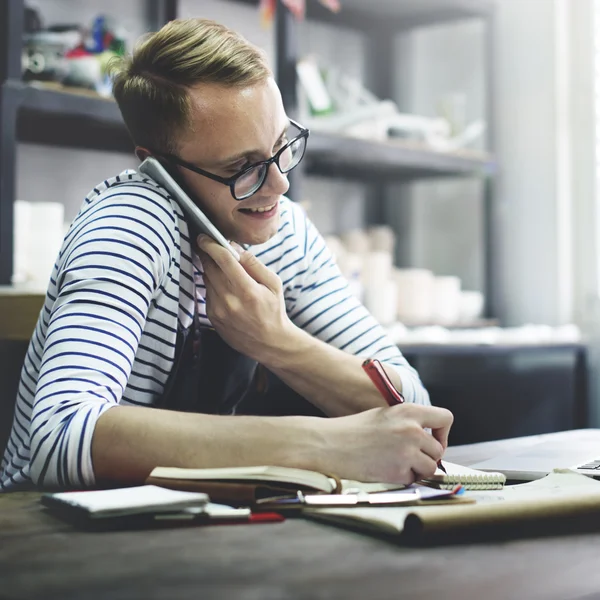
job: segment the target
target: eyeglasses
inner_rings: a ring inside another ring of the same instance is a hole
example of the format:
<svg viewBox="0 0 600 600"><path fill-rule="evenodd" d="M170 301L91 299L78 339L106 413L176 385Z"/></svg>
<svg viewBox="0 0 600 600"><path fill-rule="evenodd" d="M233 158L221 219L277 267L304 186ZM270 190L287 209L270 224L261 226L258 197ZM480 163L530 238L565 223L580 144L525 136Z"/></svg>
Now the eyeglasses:
<svg viewBox="0 0 600 600"><path fill-rule="evenodd" d="M229 186L233 198L239 201L246 199L260 190L267 178L270 165L274 162L282 174L287 174L299 164L305 153L309 129L303 127L294 121L290 119L290 125L301 131L281 148L270 159L253 164L246 167L236 174L229 178L225 178L206 171L187 162L174 155L157 153L156 155L172 163L223 184Z"/></svg>

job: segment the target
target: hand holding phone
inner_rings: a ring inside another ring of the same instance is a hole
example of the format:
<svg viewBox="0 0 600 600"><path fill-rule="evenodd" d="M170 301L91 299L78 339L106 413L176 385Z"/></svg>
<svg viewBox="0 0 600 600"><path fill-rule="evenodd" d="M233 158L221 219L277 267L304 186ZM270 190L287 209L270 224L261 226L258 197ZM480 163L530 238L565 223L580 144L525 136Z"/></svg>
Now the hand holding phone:
<svg viewBox="0 0 600 600"><path fill-rule="evenodd" d="M165 188L170 193L181 208L188 219L192 228L195 237L201 233L205 233L230 252L238 262L240 259L240 255L231 245L195 203L191 199L160 162L155 157L148 157L138 166L138 171L148 176Z"/></svg>

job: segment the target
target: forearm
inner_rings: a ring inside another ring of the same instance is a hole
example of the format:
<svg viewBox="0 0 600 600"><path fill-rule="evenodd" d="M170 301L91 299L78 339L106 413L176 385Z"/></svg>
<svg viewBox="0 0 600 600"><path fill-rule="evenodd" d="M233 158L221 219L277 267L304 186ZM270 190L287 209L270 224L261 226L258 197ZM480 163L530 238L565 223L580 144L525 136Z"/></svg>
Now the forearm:
<svg viewBox="0 0 600 600"><path fill-rule="evenodd" d="M372 408L385 406L385 402L371 380L365 373L361 366L364 358L347 353L315 338L294 326L288 341L276 352L265 361L265 365L293 389L330 416L340 416L357 413ZM402 391L402 382L398 373L393 368L383 366L398 391Z"/></svg>
<svg viewBox="0 0 600 600"><path fill-rule="evenodd" d="M327 449L325 432L326 420L308 417L270 417L223 416L185 413L148 408L119 406L105 412L96 423L92 443L92 461L96 482L121 481L141 484L155 466L165 466L195 468L211 468L270 464L315 470L322 469L321 460Z"/></svg>

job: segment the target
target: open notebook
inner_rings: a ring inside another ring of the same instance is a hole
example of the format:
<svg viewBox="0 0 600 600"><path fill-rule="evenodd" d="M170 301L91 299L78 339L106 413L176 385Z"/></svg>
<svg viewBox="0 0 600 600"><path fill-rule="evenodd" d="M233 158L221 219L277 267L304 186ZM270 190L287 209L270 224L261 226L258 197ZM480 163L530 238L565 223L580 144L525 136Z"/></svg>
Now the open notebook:
<svg viewBox="0 0 600 600"><path fill-rule="evenodd" d="M212 500L227 502L252 503L260 499L290 494L294 494L298 491L314 493L335 494L356 490L368 493L388 491L405 487L400 484L374 483L366 483L349 480L341 480L337 477L309 470L267 465L260 466L200 469L156 467L147 479L145 483L180 490L207 492Z"/></svg>
<svg viewBox="0 0 600 600"><path fill-rule="evenodd" d="M405 486L392 483L367 483L341 479L314 471L276 466L252 466L214 469L193 469L158 467L153 470L145 483L174 489L206 492L213 501L245 503L252 503L261 499L293 493L298 491L315 493L338 494L357 490L368 493L375 493L398 489ZM501 473L487 473L443 461L448 474L438 470L435 475L425 481L429 485L445 489L451 489L459 482L467 489L485 490L502 488L506 479Z"/></svg>
<svg viewBox="0 0 600 600"><path fill-rule="evenodd" d="M561 470L529 483L507 486L500 490L466 492L465 497L476 502L462 505L444 504L419 505L415 506L330 508L308 507L303 510L303 516L330 523L384 534L403 535L407 538L443 537L448 536L464 540L466 535L496 536L519 534L524 530L540 533L563 531L569 533L577 526L598 528L600 512L600 482L566 470Z"/></svg>

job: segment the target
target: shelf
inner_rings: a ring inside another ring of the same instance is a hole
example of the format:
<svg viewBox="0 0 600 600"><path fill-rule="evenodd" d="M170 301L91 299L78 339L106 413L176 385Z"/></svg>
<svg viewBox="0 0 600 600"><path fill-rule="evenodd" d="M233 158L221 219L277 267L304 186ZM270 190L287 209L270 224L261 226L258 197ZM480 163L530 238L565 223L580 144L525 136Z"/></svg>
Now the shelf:
<svg viewBox="0 0 600 600"><path fill-rule="evenodd" d="M382 27L399 31L413 29L419 27L439 24L471 18L488 16L493 12L494 6L493 0L380 0L369 2L362 0L342 0L342 8L336 15L315 1L308 1L306 9L308 19L364 30L371 28ZM233 2L253 5L258 7L258 0L229 0Z"/></svg>
<svg viewBox="0 0 600 600"><path fill-rule="evenodd" d="M369 178L402 181L433 177L460 177L475 176L484 177L496 173L497 166L493 158L488 153L471 151L449 152L439 152L424 146L395 141L380 142L327 133L311 132L308 142L306 161L307 172L316 174L364 179Z"/></svg>
<svg viewBox="0 0 600 600"><path fill-rule="evenodd" d="M493 355L522 354L540 352L573 352L578 353L585 352L587 346L583 343L542 343L520 344L498 344L494 345L478 344L405 344L399 343L398 347L407 358L420 357L475 356L479 357Z"/></svg>
<svg viewBox="0 0 600 600"><path fill-rule="evenodd" d="M123 152L133 152L133 145L125 128L118 108L115 102L84 90L70 90L51 85L31 85L18 81L8 80L2 86L2 93L9 102L13 102L19 107L17 123L17 136L19 141L75 148L81 148Z"/></svg>
<svg viewBox="0 0 600 600"><path fill-rule="evenodd" d="M373 21L379 21L387 26L399 30L450 22L467 18L486 16L493 10L493 2L489 0L379 0L375 2L366 2L362 0L343 0L341 15L346 11Z"/></svg>
<svg viewBox="0 0 600 600"><path fill-rule="evenodd" d="M17 134L20 141L58 146L128 152L133 151L133 145L124 126L117 105L111 100L105 99L83 90L75 93L52 87L30 85L16 81L7 81L2 87L3 93L11 96L20 108L17 126ZM495 172L495 163L487 154L474 152L444 153L433 151L427 148L396 142L379 142L325 133L313 132L310 137L306 158L307 172L323 175L394 180L407 180L425 177L484 176Z"/></svg>

